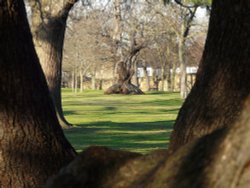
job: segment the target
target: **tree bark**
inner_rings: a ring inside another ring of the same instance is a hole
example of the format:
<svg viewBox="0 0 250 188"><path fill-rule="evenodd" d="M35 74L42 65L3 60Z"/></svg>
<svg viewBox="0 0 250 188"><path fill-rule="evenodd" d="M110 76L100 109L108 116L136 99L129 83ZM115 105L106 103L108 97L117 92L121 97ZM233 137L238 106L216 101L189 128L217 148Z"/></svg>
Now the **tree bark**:
<svg viewBox="0 0 250 188"><path fill-rule="evenodd" d="M72 160L75 156L75 152L64 136L63 132L58 122L52 102L49 95L49 91L33 45L32 38L29 28L23 1L17 0L8 0L0 2L0 52L1 56L0 61L0 94L1 98L0 103L0 135L1 139L0 150L0 159L1 163L0 170L0 183L1 187L8 188L16 187L20 188L29 187L42 187L45 183L48 177L56 173L63 166Z"/></svg>
<svg viewBox="0 0 250 188"><path fill-rule="evenodd" d="M83 70L81 69L79 73L80 79L80 92L83 92L83 81L84 75L83 74Z"/></svg>
<svg viewBox="0 0 250 188"><path fill-rule="evenodd" d="M167 91L172 91L171 86L172 82L171 84L171 66L169 62L166 67L166 71L165 69L166 75L166 83L167 87L166 85Z"/></svg>
<svg viewBox="0 0 250 188"><path fill-rule="evenodd" d="M171 81L171 91L175 91L176 79L176 62L174 62L173 65L171 75L171 79L170 77Z"/></svg>
<svg viewBox="0 0 250 188"><path fill-rule="evenodd" d="M217 1L213 3L207 39L201 63L198 72L196 82L189 95L183 105L178 115L174 128L170 144L170 150L174 151L185 144L193 140L210 133L219 128L231 125L238 120L239 114L241 112L244 99L250 94L250 84L247 84L250 78L250 29L249 25L250 21L249 10L250 10L248 1Z"/></svg>
<svg viewBox="0 0 250 188"><path fill-rule="evenodd" d="M91 88L92 90L96 90L96 73L94 72L91 78Z"/></svg>
<svg viewBox="0 0 250 188"><path fill-rule="evenodd" d="M73 93L74 91L74 87L75 89L74 85L75 87L75 72L74 68L71 72L71 87Z"/></svg>
<svg viewBox="0 0 250 188"><path fill-rule="evenodd" d="M34 42L38 56L44 72L51 95L53 100L59 121L62 127L67 127L72 125L67 122L65 118L64 118L61 100L61 83L62 61L62 55L65 31L68 14L74 4L77 0L72 1L68 1L65 3L62 1L54 3L50 1L45 2L33 1L29 1L32 8L32 25L31 25L33 37Z"/></svg>
<svg viewBox="0 0 250 188"><path fill-rule="evenodd" d="M125 63L122 61L118 63L118 68L117 72L118 74L118 78L117 83L108 88L105 92L105 94L144 94L139 88L131 83L131 80L134 73L134 70L130 68L127 68L127 63Z"/></svg>
<svg viewBox="0 0 250 188"><path fill-rule="evenodd" d="M135 86L138 87L140 86L138 77L137 72L138 66L136 61L134 64L133 71L134 69L134 74L132 78L132 84L133 82Z"/></svg>
<svg viewBox="0 0 250 188"><path fill-rule="evenodd" d="M74 81L75 79L74 84L75 82L74 88L74 92L77 93L78 91L78 78L77 71L75 71L75 74Z"/></svg>
<svg viewBox="0 0 250 188"><path fill-rule="evenodd" d="M146 84L146 91L149 91L150 89L150 79L147 71L147 67L146 62L143 66L144 80L145 78Z"/></svg>
<svg viewBox="0 0 250 188"><path fill-rule="evenodd" d="M186 68L185 51L185 40L184 36L181 35L178 42L178 55L180 66L180 94L183 99L185 99L187 96L187 79ZM184 22L181 27L182 33L183 33L185 29Z"/></svg>

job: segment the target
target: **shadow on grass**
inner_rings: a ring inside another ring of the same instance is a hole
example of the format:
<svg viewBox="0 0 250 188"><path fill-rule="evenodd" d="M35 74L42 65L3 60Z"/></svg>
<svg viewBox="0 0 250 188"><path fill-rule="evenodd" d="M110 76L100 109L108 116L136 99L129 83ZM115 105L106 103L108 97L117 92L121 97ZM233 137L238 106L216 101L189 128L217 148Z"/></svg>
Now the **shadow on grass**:
<svg viewBox="0 0 250 188"><path fill-rule="evenodd" d="M167 148L174 121L143 122L137 123L138 122L130 123L119 123L108 121L103 122L98 122L90 124L83 124L76 127L70 129L64 130L66 136L77 151L80 151L87 147L91 145L99 145L106 146L110 147L114 149L122 149L137 152L143 153L147 153L155 149L165 149Z"/></svg>
<svg viewBox="0 0 250 188"><path fill-rule="evenodd" d="M182 99L176 98L172 98L174 99L169 99L165 100L161 99L147 101L143 101L143 100L139 102L131 101L122 101L123 106L124 105L135 106L145 105L144 106L150 105L148 106L180 106L181 102L182 104ZM74 106L81 106L85 105L90 106L101 106L99 105L106 106L112 106L116 108L117 107L121 106L122 105L118 102L120 101L112 100L103 100L87 101L83 100L81 101L66 101L63 103L65 106L69 106L73 105Z"/></svg>
<svg viewBox="0 0 250 188"><path fill-rule="evenodd" d="M80 115L84 114L85 111L90 112L94 112L96 113L101 112L103 116L104 115L109 115L126 114L136 114L141 115L139 114L145 115L162 114L162 113L169 114L177 114L179 110L179 108L165 109L157 109L153 111L137 110L138 109L131 111L118 111L119 109L115 107L110 106L112 107L107 106L107 107L100 108L99 110L95 109L91 110L92 109L80 110L64 110L64 115L67 116L76 115Z"/></svg>

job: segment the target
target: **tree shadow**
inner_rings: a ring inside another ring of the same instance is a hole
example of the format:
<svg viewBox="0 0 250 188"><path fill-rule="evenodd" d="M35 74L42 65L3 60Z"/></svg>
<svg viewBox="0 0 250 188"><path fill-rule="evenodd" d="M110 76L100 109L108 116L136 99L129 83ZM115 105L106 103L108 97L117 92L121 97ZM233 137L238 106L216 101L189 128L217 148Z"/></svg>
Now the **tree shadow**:
<svg viewBox="0 0 250 188"><path fill-rule="evenodd" d="M166 149L168 146L168 144L172 130L173 121L144 122L120 123L109 121L105 121L103 122L97 122L89 124L85 124L77 125L77 127L65 130L65 135L74 146L77 151L80 151L87 147L91 145L96 145L107 146L114 149L120 149L133 151L135 152L146 153L155 149Z"/></svg>

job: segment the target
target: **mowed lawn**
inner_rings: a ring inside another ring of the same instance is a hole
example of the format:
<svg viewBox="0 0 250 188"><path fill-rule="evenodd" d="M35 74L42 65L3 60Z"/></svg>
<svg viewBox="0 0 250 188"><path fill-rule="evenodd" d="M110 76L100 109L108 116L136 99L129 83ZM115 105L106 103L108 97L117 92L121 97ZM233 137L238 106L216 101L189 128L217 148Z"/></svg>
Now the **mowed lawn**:
<svg viewBox="0 0 250 188"><path fill-rule="evenodd" d="M98 145L107 146L116 149L121 149L143 153L147 153L155 149L163 149L167 148L173 124L179 109L182 103L178 93L148 93L144 95L104 95L102 91L85 91L82 93L73 93L68 89L63 89L62 95L63 97L63 106L65 117L70 123L75 124L73 128L64 130L67 138L75 148L79 152L87 147L91 145Z"/></svg>

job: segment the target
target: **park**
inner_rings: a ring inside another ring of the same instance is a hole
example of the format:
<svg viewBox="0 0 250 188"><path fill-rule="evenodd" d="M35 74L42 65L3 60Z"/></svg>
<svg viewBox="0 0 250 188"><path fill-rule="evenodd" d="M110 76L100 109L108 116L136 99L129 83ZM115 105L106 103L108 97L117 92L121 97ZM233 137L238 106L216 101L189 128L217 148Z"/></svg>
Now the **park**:
<svg viewBox="0 0 250 188"><path fill-rule="evenodd" d="M0 187L5 188L187 188L245 188L250 186L250 83L250 3L246 0L239 1L201 0L137 0L133 1L125 0L57 0L1 0L0 5Z"/></svg>
<svg viewBox="0 0 250 188"><path fill-rule="evenodd" d="M179 109L182 103L179 93L170 93L150 92L144 95L125 96L115 95L117 96L103 95L103 91L85 91L82 93L75 94L68 90L63 90L63 101L64 113L67 120L75 125L74 128L64 129L66 136L78 152L91 145L98 145L107 146L116 149L122 149L142 153L149 153L156 149L166 149L169 141L174 121L177 115Z"/></svg>

